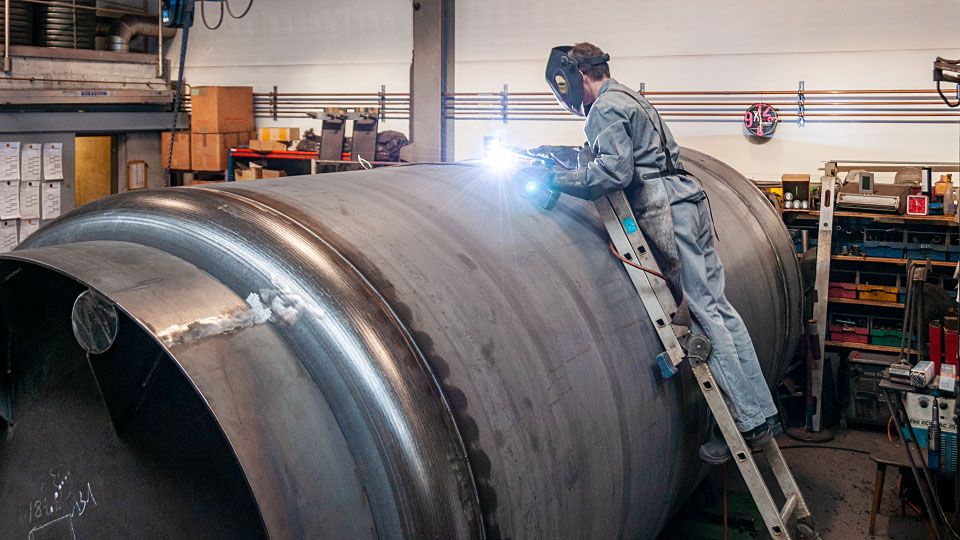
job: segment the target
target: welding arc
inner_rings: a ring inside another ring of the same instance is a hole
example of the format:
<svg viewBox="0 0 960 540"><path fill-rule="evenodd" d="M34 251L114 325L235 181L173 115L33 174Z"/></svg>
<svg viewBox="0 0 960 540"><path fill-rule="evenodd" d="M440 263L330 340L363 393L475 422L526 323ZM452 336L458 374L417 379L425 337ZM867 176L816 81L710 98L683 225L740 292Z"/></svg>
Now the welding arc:
<svg viewBox="0 0 960 540"><path fill-rule="evenodd" d="M659 272L636 263L625 258L619 254L612 243L609 244L610 249L614 256L624 263L638 269L653 275L662 279L668 282L668 278L663 274Z"/></svg>

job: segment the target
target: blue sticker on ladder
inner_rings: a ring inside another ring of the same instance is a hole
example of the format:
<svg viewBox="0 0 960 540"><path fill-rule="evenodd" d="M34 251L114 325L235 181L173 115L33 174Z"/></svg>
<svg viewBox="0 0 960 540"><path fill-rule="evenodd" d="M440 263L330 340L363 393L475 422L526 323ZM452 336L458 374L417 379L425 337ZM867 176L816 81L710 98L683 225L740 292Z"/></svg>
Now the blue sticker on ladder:
<svg viewBox="0 0 960 540"><path fill-rule="evenodd" d="M634 218L630 217L622 221L625 232L629 235L638 232L638 226Z"/></svg>

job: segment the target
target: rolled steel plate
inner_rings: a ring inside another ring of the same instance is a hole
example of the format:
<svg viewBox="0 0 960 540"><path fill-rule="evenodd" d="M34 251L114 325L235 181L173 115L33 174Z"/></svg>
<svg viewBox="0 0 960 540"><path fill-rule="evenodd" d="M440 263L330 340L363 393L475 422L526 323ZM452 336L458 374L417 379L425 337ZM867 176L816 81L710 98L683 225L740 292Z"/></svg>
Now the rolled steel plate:
<svg viewBox="0 0 960 540"><path fill-rule="evenodd" d="M653 538L702 476L696 448L709 434L708 412L688 370L663 381L654 358L663 349L622 265L607 250L607 239L592 204L565 196L551 212L534 207L509 180L477 164L420 165L189 188L130 192L85 205L38 231L14 252L0 255L0 339L8 346L13 400L0 400L0 415L14 421L0 442L0 538L27 538L33 529L69 525L78 537L197 537L203 527L242 522L217 536L288 538L466 538L513 539ZM683 149L684 164L705 184L716 221L718 253L726 268L727 294L747 324L769 381L777 378L797 343L801 322L799 269L790 236L774 208L747 179L709 156ZM74 300L88 288L111 300L122 315L116 342L105 354L86 357L69 325ZM70 479L70 502L46 512L50 473ZM257 319L258 306L266 306L272 319Z"/></svg>
<svg viewBox="0 0 960 540"><path fill-rule="evenodd" d="M12 45L33 45L33 23L34 19L33 12L33 6L22 2L14 2L10 3L10 41ZM2 44L4 34L4 30L2 22L2 16L4 5L4 1L0 0L0 44Z"/></svg>

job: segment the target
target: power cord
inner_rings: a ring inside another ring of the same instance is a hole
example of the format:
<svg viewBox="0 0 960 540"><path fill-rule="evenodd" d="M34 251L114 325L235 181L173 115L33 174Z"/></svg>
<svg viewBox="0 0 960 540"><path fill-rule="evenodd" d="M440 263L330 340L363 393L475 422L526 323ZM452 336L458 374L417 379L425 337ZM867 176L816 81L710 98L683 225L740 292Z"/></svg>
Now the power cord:
<svg viewBox="0 0 960 540"><path fill-rule="evenodd" d="M207 29L212 30L216 30L222 25L224 18L224 4L225 0L221 0L219 3L220 7L220 11L218 20L215 26L210 26L207 21L205 14L205 10L206 0L200 0L200 6L201 18L204 25Z"/></svg>
<svg viewBox="0 0 960 540"><path fill-rule="evenodd" d="M652 269L643 266L627 259L619 254L611 242L609 245L610 250L615 257L625 264L655 276L665 281L669 281L665 275Z"/></svg>
<svg viewBox="0 0 960 540"><path fill-rule="evenodd" d="M937 91L939 95L944 102L947 106L953 108L960 107L960 99L955 103L951 102L944 94L941 89L940 81L937 81L936 84Z"/></svg>
<svg viewBox="0 0 960 540"><path fill-rule="evenodd" d="M236 19L240 19L246 16L249 12L253 6L254 0L249 0L248 6L245 9L239 16L235 15L231 9L230 6L229 0L222 0L226 7L226 9L230 16Z"/></svg>

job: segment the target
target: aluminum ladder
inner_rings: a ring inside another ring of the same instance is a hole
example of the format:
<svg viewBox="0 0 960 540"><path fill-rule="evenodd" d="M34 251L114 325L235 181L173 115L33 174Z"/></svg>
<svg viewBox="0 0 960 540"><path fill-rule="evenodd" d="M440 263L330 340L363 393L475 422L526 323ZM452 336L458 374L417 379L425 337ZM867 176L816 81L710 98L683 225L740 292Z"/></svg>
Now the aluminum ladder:
<svg viewBox="0 0 960 540"><path fill-rule="evenodd" d="M665 281L631 264L635 264L659 273L659 268L639 227L625 193L620 189L601 197L594 202L616 252L625 260L624 266L666 350L656 358L665 379L675 374L684 358L689 360L692 371L757 506L771 537L776 540L819 539L809 508L775 440L771 440L760 447L770 466L786 499L782 508L777 505L755 461L751 450L738 429L707 363L713 345L705 336L690 333L689 327L672 324L677 305ZM796 518L796 534L792 534L786 525L792 516Z"/></svg>

